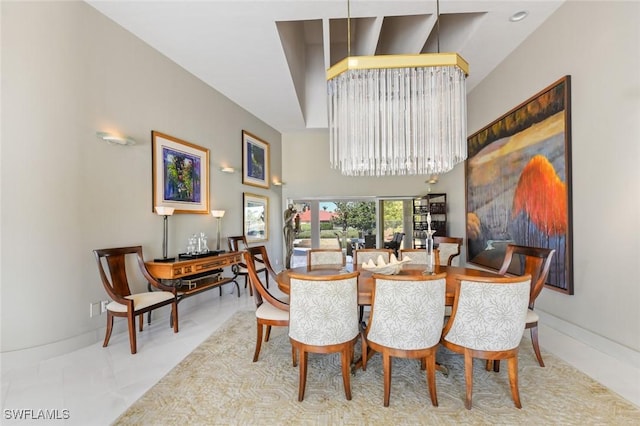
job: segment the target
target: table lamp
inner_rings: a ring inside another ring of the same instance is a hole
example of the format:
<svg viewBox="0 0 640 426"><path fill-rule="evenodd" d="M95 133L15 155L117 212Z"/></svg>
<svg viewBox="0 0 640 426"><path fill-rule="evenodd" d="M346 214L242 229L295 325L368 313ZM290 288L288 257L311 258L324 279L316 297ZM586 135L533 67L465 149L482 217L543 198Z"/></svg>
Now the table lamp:
<svg viewBox="0 0 640 426"><path fill-rule="evenodd" d="M211 210L211 215L217 219L217 232L216 247L216 251L220 251L221 250L220 245L221 247L221 220L225 213L225 211L223 210Z"/></svg>
<svg viewBox="0 0 640 426"><path fill-rule="evenodd" d="M163 249L162 247L163 257L160 259L154 259L154 261L159 262L171 262L175 260L175 258L167 258L168 244L168 216L173 215L175 209L172 207L160 206L156 206L155 210L157 214L164 217L163 224Z"/></svg>

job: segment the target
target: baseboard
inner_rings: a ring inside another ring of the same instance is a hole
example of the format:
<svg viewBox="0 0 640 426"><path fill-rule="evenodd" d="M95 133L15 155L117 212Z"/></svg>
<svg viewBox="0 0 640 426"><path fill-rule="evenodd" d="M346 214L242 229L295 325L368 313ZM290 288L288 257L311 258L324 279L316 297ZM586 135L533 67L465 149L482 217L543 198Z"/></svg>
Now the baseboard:
<svg viewBox="0 0 640 426"><path fill-rule="evenodd" d="M635 368L640 368L640 352L632 349L566 321L536 307L536 313L539 314L541 323L577 340L593 348Z"/></svg>
<svg viewBox="0 0 640 426"><path fill-rule="evenodd" d="M106 330L106 323L103 327L66 339L56 342L35 347L13 351L4 352L0 353L0 363L2 374L13 369L26 367L40 362L49 359L64 355L97 343L103 341ZM202 303L206 303L212 298L218 296L218 291L210 291L185 299L180 303L178 312L180 316L187 313ZM128 332L126 321L115 318L112 334L112 338L118 334ZM163 307L158 310L154 311L152 317L152 322L164 316L168 317L170 307Z"/></svg>

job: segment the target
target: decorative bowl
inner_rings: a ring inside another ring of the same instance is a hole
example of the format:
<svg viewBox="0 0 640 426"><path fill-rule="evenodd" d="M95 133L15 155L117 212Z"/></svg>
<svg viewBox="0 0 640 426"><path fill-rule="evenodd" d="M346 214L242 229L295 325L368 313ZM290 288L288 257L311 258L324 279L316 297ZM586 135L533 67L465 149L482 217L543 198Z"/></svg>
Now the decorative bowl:
<svg viewBox="0 0 640 426"><path fill-rule="evenodd" d="M398 261L393 255L389 263L385 263L379 256L378 260L378 264L374 264L371 260L367 263L362 263L362 269L369 271L373 273L388 275L395 275L399 273L402 268L403 264L407 263L412 260L408 258Z"/></svg>

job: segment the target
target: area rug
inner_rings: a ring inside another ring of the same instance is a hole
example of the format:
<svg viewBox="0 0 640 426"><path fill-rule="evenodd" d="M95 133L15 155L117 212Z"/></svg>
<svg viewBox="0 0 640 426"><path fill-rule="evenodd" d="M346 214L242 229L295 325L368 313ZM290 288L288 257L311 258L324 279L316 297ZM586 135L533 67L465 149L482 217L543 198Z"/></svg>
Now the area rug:
<svg viewBox="0 0 640 426"><path fill-rule="evenodd" d="M164 425L193 424L222 425L412 425L420 424L443 425L457 424L482 425L552 424L557 425L637 425L640 421L640 409L582 373L548 353L543 353L546 368L538 367L529 340L523 339L519 360L519 378L522 409L515 409L511 397L505 363L499 373L485 371L482 360L474 360L473 409L464 408L465 389L463 357L441 348L437 359L449 368L449 376L437 373L438 408L431 405L424 372L420 370L419 361L394 358L389 408L383 407L383 382L381 356L377 353L369 362L366 371L358 370L351 378L353 400L345 400L339 355L310 354L305 398L303 402L297 402L298 369L291 366L291 351L286 327L274 327L270 341L263 344L259 362L252 363L255 340L255 318L253 312L238 312L137 401L114 422L119 425Z"/></svg>

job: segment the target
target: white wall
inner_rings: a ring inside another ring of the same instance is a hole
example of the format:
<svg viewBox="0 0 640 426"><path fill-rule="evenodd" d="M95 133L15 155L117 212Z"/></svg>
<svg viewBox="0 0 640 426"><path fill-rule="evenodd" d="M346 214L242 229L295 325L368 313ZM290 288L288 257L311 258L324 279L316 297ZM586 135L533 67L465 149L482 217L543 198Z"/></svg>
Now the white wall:
<svg viewBox="0 0 640 426"><path fill-rule="evenodd" d="M566 74L572 75L572 128L574 280L575 296L568 296L552 291L544 291L538 299L537 308L635 350L640 351L640 279L636 271L640 253L640 227L637 217L640 210L640 126L640 26L640 2L586 2L568 1L469 95L469 131L474 132Z"/></svg>
<svg viewBox="0 0 640 426"><path fill-rule="evenodd" d="M1 268L2 356L23 349L56 343L63 352L102 338L105 315L89 319L89 304L106 298L93 257L92 249L128 245L142 245L146 259L161 256L162 219L152 213L151 130L157 130L210 149L211 208L228 210L222 222L223 236L242 234L242 194L244 190L270 197L271 238L266 247L281 261L282 246L281 191L277 186L267 190L242 185L240 172L229 176L218 171L221 163L241 167L241 130L249 131L270 143L272 174L281 175L281 135L83 2L2 2L2 47ZM211 247L215 242L215 220L209 215L180 214L169 218L170 255L184 251L189 234L202 231L208 234ZM113 146L95 138L97 130L121 132L139 141L132 147ZM138 289L146 289L146 284L138 283Z"/></svg>
<svg viewBox="0 0 640 426"><path fill-rule="evenodd" d="M566 74L572 75L572 131L574 258L575 296L569 296L546 289L538 299L537 308L547 312L569 325L581 327L587 333L574 333L576 337L601 336L636 352L640 351L640 281L636 266L640 258L640 166L640 25L640 2L590 2L568 1L468 96L468 126L470 135ZM348 178L329 168L328 135L325 131L283 135L283 180L291 182L285 188L283 196L290 198L312 195L404 195L425 193L424 178ZM464 236L464 168L459 166L443 177L433 191L448 193L450 234Z"/></svg>

